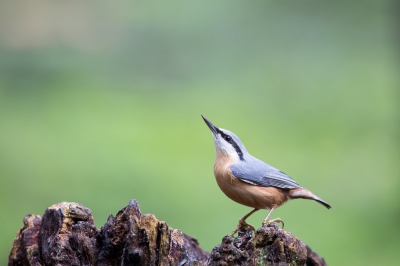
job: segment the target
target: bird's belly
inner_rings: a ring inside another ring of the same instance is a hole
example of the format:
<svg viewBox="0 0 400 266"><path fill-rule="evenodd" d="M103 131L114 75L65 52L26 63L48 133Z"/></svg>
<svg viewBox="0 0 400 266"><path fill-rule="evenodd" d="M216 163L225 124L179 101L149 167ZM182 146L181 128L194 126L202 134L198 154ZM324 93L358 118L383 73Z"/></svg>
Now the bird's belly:
<svg viewBox="0 0 400 266"><path fill-rule="evenodd" d="M259 209L268 209L275 208L283 204L288 198L286 191L273 187L263 187L249 184L242 181L232 175L229 168L224 170L217 167L215 167L214 172L217 182L220 188L224 193L227 196L234 201L243 205Z"/></svg>

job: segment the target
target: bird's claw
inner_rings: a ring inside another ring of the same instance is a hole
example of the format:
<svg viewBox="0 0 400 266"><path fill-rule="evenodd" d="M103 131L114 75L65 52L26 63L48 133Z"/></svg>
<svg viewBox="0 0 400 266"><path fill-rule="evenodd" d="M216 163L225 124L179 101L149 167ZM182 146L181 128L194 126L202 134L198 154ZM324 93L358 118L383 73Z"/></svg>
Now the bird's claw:
<svg viewBox="0 0 400 266"><path fill-rule="evenodd" d="M255 230L254 226L251 226L253 225L247 223L246 221L241 219L236 227L232 232L230 235L231 237L235 236L233 235L238 232L240 228L244 227L245 226L249 227L251 230L255 232Z"/></svg>
<svg viewBox="0 0 400 266"><path fill-rule="evenodd" d="M282 225L282 230L284 227L284 222L279 218L274 219L269 221L264 220L262 224L267 226L268 224L273 222L277 223L281 223Z"/></svg>

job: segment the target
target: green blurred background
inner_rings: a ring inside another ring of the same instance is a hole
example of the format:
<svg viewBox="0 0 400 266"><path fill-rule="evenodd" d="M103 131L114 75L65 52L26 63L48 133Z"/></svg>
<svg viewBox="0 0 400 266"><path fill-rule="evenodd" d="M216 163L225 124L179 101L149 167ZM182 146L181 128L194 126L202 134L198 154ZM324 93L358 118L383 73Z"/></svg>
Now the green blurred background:
<svg viewBox="0 0 400 266"><path fill-rule="evenodd" d="M87 1L2 1L0 11L0 197L1 219L0 263L5 264L14 237L25 215L31 213L42 215L48 206L63 201L78 202L91 209L98 227L102 226L110 213L115 214L133 198L138 200L143 213L152 213L171 226L197 238L203 248L209 251L236 226L238 219L250 210L231 201L218 189L212 170L215 153L211 133L199 115L204 115L218 126L236 132L253 155L286 172L302 185L319 195L334 207L329 211L312 201L300 200L292 201L275 211L272 218L281 217L286 223L285 229L300 238L333 265L393 265L400 260L399 141L399 124L398 7L394 1L185 1L154 2L150 1L119 2ZM268 211L259 211L248 220L258 227Z"/></svg>

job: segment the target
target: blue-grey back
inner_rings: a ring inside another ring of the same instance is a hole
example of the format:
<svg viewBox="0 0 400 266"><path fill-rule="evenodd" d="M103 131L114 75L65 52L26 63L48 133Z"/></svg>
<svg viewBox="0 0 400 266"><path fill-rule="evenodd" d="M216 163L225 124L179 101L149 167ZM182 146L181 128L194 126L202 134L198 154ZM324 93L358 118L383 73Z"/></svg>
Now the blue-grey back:
<svg viewBox="0 0 400 266"><path fill-rule="evenodd" d="M290 177L284 173L279 170L256 158L247 153L246 152L244 159L238 161L230 167L233 175L239 179L245 182L255 185L266 187L275 187L283 189L290 189L301 188L301 186Z"/></svg>

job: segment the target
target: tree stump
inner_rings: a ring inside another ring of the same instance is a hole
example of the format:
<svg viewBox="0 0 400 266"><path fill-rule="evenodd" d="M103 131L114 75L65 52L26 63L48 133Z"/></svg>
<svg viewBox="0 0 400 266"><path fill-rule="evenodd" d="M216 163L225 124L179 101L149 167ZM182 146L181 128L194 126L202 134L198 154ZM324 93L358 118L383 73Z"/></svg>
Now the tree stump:
<svg viewBox="0 0 400 266"><path fill-rule="evenodd" d="M24 217L24 227L18 231L10 253L8 265L55 265L59 266L76 265L173 265L181 266L210 265L310 265L321 266L326 265L325 261L297 238L272 223L257 230L253 237L252 229L246 228L241 228L236 239L229 236L223 237L222 243L213 248L211 254L201 249L196 239L168 226L166 222L157 220L155 216L151 214L142 215L136 200L131 200L128 205L118 212L116 216L110 215L104 226L99 229L95 227L90 209L76 203L63 202L47 208L42 218L38 215L28 215Z"/></svg>

